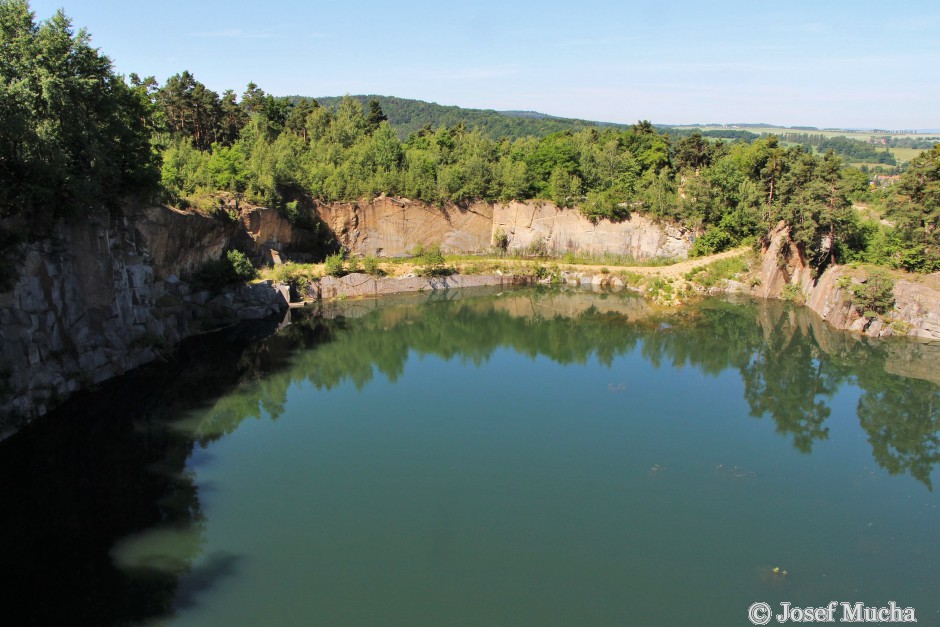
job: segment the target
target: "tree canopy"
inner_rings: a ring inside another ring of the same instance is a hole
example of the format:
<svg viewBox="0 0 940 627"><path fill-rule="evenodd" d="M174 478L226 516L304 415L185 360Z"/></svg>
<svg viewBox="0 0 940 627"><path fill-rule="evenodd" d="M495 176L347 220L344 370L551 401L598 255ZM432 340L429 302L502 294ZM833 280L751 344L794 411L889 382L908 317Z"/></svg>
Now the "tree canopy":
<svg viewBox="0 0 940 627"><path fill-rule="evenodd" d="M693 254L709 254L764 234L781 219L791 226L791 236L818 270L833 262L864 260L920 272L940 269L938 147L915 159L894 189L874 194L863 171L846 167L837 153L849 151L844 139L802 134L816 149L783 144L778 137L730 132L661 131L645 120L630 126L597 124L524 113L484 112L383 97L306 98L273 96L251 81L239 97L232 88L219 95L186 70L160 84L152 77L130 76L130 85L114 73L109 59L93 48L85 30L75 32L63 12L37 23L25 0L0 0L0 178L0 217L19 214L52 218L115 202L123 192L152 189L157 182L165 200L176 205L196 204L212 193L225 192L296 214L297 202L355 200L387 193L434 203L543 198L580 209L589 220L624 220L634 211L681 223L696 236ZM861 198L874 203L888 220L863 219L852 204Z"/></svg>
<svg viewBox="0 0 940 627"><path fill-rule="evenodd" d="M0 216L28 215L32 222L80 211L96 205L113 203L124 192L151 188L156 182L156 159L150 145L151 132L147 127L147 101L140 89L133 88L113 72L110 60L92 47L86 30L74 31L70 20L60 11L46 21L37 22L26 0L0 0L0 180Z"/></svg>

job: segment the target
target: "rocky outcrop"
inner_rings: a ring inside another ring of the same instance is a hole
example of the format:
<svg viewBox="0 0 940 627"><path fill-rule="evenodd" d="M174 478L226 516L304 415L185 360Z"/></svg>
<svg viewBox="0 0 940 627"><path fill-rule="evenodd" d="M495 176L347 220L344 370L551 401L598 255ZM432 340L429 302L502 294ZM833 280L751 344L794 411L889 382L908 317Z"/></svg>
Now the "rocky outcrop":
<svg viewBox="0 0 940 627"><path fill-rule="evenodd" d="M862 315L852 302L852 295L842 278L847 277L850 284L865 281L865 274L839 265L832 265L816 278L800 249L789 239L789 228L781 222L770 233L762 254L757 284L751 293L764 298L796 297L834 327L864 333L871 337L883 337L895 335L906 335L926 340L940 340L940 273L921 277L895 278L893 291L895 307L883 317L870 318Z"/></svg>
<svg viewBox="0 0 940 627"><path fill-rule="evenodd" d="M439 207L422 202L383 196L367 202L317 204L316 211L318 216L334 234L339 243L355 254L395 257L407 256L418 246L440 245L445 252L479 252L492 248L493 206L486 202L471 203L465 206L447 204Z"/></svg>
<svg viewBox="0 0 940 627"><path fill-rule="evenodd" d="M107 211L90 215L79 222L59 222L47 238L18 246L15 281L10 289L0 294L0 439L27 420L44 413L73 392L121 374L158 357L162 351L186 337L239 320L264 317L288 307L286 288L264 283L215 293L197 289L181 278L210 259L218 259L237 233L231 221L156 206L132 208L112 216Z"/></svg>
<svg viewBox="0 0 940 627"><path fill-rule="evenodd" d="M679 259L687 258L692 245L691 233L678 225L657 222L648 217L635 214L620 223L604 219L594 223L587 219L576 209L565 209L544 201L496 203L493 208L493 233L503 233L508 239L508 249L513 252L542 247L549 254L560 255L567 253L587 255L619 255L641 260L661 257Z"/></svg>
<svg viewBox="0 0 940 627"><path fill-rule="evenodd" d="M233 202L231 206L224 205L213 217L199 212L184 211L162 205L132 206L126 207L124 221L138 232L140 245L153 261L156 276L163 278L173 275L180 277L190 275L209 259L219 259L223 251L234 247L246 252L258 262L270 264L289 259L308 261L322 258L332 240L332 235L315 220L298 225L293 223L279 211L269 208L246 205L237 210Z"/></svg>
<svg viewBox="0 0 940 627"><path fill-rule="evenodd" d="M916 337L940 340L940 290L936 286L940 285L940 273L935 273L924 278L920 281L912 280L897 280L894 285L895 309L892 313L893 319L902 322L901 326L909 329L908 334Z"/></svg>
<svg viewBox="0 0 940 627"><path fill-rule="evenodd" d="M280 212L270 208L250 206L239 212L236 244L239 248L251 252L265 264L276 264L289 258L293 260L309 262L321 259L330 251L333 238L332 234L317 220L305 220L298 224L293 223ZM301 214L311 216L313 212Z"/></svg>
<svg viewBox="0 0 940 627"><path fill-rule="evenodd" d="M150 259L155 276L162 279L172 275L179 277L189 275L210 259L219 259L226 248L230 247L237 229L234 221L221 217L211 217L200 213L184 211L161 205L147 205L142 207L130 206L126 208L123 217L119 218L121 225L113 225L133 234L133 244L141 256Z"/></svg>
<svg viewBox="0 0 940 627"><path fill-rule="evenodd" d="M455 275L436 277L407 276L403 277L376 277L361 273L354 273L339 277L326 276L309 284L308 294L317 299L350 298L367 297L414 292L443 290L460 288L527 284L529 280L525 277L506 275Z"/></svg>
<svg viewBox="0 0 940 627"><path fill-rule="evenodd" d="M593 223L582 215L578 209L561 208L549 202L535 201L500 203L477 202L464 205L446 204L440 206L399 198L381 197L368 202L319 204L316 208L317 215L335 235L339 243L355 254L395 257L409 255L416 246L440 245L445 252L470 253L492 250L497 235L505 235L508 251L513 252L539 249L552 254L619 255L640 259L661 257L686 258L692 245L691 233L677 225L660 223L644 216L634 215L620 223L603 220Z"/></svg>

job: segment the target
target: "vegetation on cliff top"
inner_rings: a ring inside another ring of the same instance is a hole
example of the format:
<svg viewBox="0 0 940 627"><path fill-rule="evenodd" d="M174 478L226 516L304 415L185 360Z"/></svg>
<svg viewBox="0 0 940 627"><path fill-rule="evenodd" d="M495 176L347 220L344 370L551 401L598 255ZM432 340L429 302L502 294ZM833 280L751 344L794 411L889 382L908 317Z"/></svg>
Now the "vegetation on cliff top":
<svg viewBox="0 0 940 627"><path fill-rule="evenodd" d="M88 33L83 29L75 32L69 19L60 11L46 21L37 23L25 0L0 0L0 189L0 217L23 215L33 228L56 217L87 211L92 207L112 204L123 192L151 189L157 184L156 156L150 146L151 130L143 124L149 101L113 72L110 60L91 46Z"/></svg>
<svg viewBox="0 0 940 627"><path fill-rule="evenodd" d="M0 97L0 213L55 216L112 201L120 192L152 185L157 161L152 146L159 151L161 189L166 201L180 205L219 191L283 210L289 217L300 218L311 201L353 200L383 194L404 196L432 203L546 198L562 206L577 206L590 219L625 220L635 211L681 222L697 234L693 254L714 253L764 233L781 220L791 225L791 235L817 269L836 261L866 260L911 270L940 270L940 149L936 148L913 160L900 182L888 191L870 192L867 174L845 166L833 151L818 155L800 145L785 148L776 137L746 137L730 143L696 133L684 136L663 134L645 120L630 127L590 127L543 134L551 120L541 119L537 135L519 137L510 131L426 124L402 140L379 101L344 97L328 108L311 99L273 97L251 82L239 98L233 89L219 95L184 71L160 85L151 77L130 76L130 85L113 73L109 60L90 47L85 31L74 32L63 13L37 25L25 0L0 0L2 50ZM862 220L852 201L869 203L878 219ZM410 104L395 99L393 119L407 116Z"/></svg>

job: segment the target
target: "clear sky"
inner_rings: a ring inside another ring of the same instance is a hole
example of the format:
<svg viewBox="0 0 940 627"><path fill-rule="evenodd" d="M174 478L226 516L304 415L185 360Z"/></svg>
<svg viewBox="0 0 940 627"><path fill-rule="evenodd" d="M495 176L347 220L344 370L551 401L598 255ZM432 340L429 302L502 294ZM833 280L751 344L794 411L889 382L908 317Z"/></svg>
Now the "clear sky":
<svg viewBox="0 0 940 627"><path fill-rule="evenodd" d="M186 68L216 92L231 88L240 94L250 80L274 95L320 96L367 93L398 96L474 108L535 110L559 116L628 123L647 118L655 123L762 122L823 127L909 129L940 128L940 0L871 1L867 0L701 1L645 0L641 2L604 0L433 2L398 0L369 1L231 0L31 0L37 19L46 19L61 7L77 27L85 27L119 72L156 76L161 82Z"/></svg>

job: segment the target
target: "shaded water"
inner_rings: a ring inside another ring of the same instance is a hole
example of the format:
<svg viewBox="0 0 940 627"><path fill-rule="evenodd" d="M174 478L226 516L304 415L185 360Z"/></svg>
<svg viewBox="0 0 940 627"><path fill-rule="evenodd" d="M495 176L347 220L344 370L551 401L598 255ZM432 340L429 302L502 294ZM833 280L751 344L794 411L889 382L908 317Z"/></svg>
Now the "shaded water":
<svg viewBox="0 0 940 627"><path fill-rule="evenodd" d="M809 313L770 303L710 301L678 312L657 312L633 296L528 289L502 292L472 292L345 303L263 340L215 337L184 351L176 362L117 383L0 446L5 555L12 556L1 587L33 623L83 616L99 624L141 621L177 625L245 625L490 624L747 625L747 607L756 600L818 606L833 601L914 606L921 624L940 624L940 500L933 491L940 448L940 351L908 342L879 343L833 331Z"/></svg>

